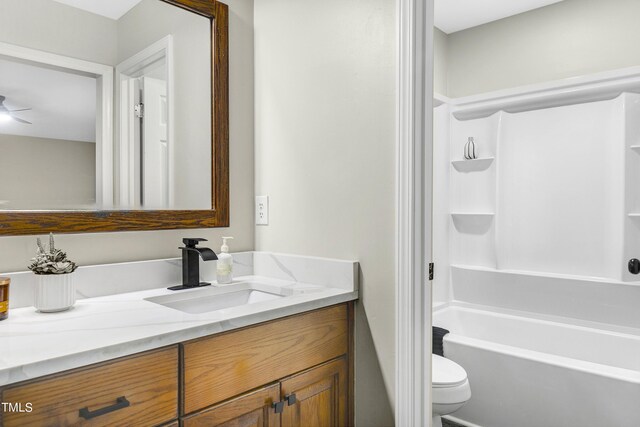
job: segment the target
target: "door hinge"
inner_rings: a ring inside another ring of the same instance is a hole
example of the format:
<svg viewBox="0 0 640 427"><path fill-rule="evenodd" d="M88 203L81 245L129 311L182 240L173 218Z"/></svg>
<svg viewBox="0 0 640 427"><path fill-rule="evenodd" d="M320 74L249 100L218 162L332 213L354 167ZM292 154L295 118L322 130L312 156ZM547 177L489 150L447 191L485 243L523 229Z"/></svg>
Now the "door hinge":
<svg viewBox="0 0 640 427"><path fill-rule="evenodd" d="M143 103L139 103L139 104L134 105L134 110L136 117L141 118L145 117L144 116L144 105Z"/></svg>
<svg viewBox="0 0 640 427"><path fill-rule="evenodd" d="M432 262L431 261L428 265L428 278L431 282L433 280L434 276L434 263Z"/></svg>

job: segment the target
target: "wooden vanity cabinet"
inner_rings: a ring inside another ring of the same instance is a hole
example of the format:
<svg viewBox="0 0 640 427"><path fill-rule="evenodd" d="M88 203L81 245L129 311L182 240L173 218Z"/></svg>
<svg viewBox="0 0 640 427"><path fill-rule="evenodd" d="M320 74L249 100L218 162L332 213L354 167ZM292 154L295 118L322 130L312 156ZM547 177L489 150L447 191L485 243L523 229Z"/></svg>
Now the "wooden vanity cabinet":
<svg viewBox="0 0 640 427"><path fill-rule="evenodd" d="M187 342L182 345L183 365L181 413L184 417L183 426L266 427L339 427L353 424L352 367L353 303L345 303Z"/></svg>
<svg viewBox="0 0 640 427"><path fill-rule="evenodd" d="M285 318L184 343L183 348L183 414L188 414L262 386L347 354L349 343L349 311L346 303Z"/></svg>
<svg viewBox="0 0 640 427"><path fill-rule="evenodd" d="M347 412L348 398L348 379L347 372L348 366L346 358L340 358L284 379L277 383L263 387L187 417L183 421L183 427L336 427L349 425Z"/></svg>
<svg viewBox="0 0 640 427"><path fill-rule="evenodd" d="M0 426L112 426L215 427L341 427L353 424L352 395L353 378L352 353L353 303L344 303L174 345L167 347L2 388L2 402L31 402L34 410L29 413L0 412Z"/></svg>

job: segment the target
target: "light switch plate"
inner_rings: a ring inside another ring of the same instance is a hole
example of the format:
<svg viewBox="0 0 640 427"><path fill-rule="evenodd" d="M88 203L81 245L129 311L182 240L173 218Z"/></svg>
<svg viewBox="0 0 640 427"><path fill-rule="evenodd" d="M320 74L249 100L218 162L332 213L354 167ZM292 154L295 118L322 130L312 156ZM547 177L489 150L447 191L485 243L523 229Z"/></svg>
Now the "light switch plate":
<svg viewBox="0 0 640 427"><path fill-rule="evenodd" d="M269 207L268 196L256 196L255 203L255 225L269 225Z"/></svg>

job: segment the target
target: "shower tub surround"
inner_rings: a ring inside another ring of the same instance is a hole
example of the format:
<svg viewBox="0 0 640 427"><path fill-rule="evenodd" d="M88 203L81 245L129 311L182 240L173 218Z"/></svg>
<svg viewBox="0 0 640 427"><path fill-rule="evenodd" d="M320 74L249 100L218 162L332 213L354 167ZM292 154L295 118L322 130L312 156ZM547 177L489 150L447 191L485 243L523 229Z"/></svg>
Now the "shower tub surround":
<svg viewBox="0 0 640 427"><path fill-rule="evenodd" d="M358 262L260 252L234 253L234 279L231 286L242 282L257 282L270 289L289 296L217 310L192 314L152 302L146 299L161 299L165 297L219 287L215 282L215 262L201 262L201 278L212 283L211 287L180 291L170 291L165 288L181 283L181 262L180 258L81 267L75 272L78 300L73 308L67 312L51 314L37 313L33 307L34 275L30 272L2 274L12 279L9 319L0 322L0 385L6 385L214 334L357 299L358 295ZM218 285L222 289L229 285Z"/></svg>
<svg viewBox="0 0 640 427"><path fill-rule="evenodd" d="M434 249L438 274L434 286L434 324L452 331L444 338L444 354L466 369L472 389L472 399L449 419L466 425L492 427L557 425L593 427L608 425L628 427L640 425L640 296L640 278L627 270L628 259L640 257L640 150L640 66L617 71L452 100L443 99L434 112L435 123L434 178L444 186L434 190ZM465 142L474 136L479 159L463 160Z"/></svg>
<svg viewBox="0 0 640 427"><path fill-rule="evenodd" d="M640 425L640 410L637 404L640 398L640 312L635 308L640 306L640 286L635 284L561 275L543 275L530 272L464 267L451 267L451 274L455 301L439 305L433 312L433 324L452 331L444 339L444 355L465 367L472 387L472 398L461 410L454 414L455 420L481 426L502 427L572 426L591 427L611 426L634 427Z"/></svg>
<svg viewBox="0 0 640 427"><path fill-rule="evenodd" d="M576 426L593 427L607 426L636 427L640 424L640 356L640 330L631 331L611 326L593 325L571 319L546 316L456 303L435 311L433 319L434 324L453 331L444 338L444 355L463 366L466 371L472 390L472 398L465 406L453 415L452 419L481 426L502 427Z"/></svg>

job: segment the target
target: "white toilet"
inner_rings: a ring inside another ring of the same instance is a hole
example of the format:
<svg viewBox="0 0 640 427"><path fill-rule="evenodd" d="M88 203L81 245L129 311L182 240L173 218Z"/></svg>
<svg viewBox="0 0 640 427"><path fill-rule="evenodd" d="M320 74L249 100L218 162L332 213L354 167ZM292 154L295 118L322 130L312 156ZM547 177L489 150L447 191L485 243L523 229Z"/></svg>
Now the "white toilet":
<svg viewBox="0 0 640 427"><path fill-rule="evenodd" d="M466 371L459 365L451 360L445 358L438 355L432 354L432 427L442 427L441 416L453 413L462 407L471 398L471 391Z"/></svg>

